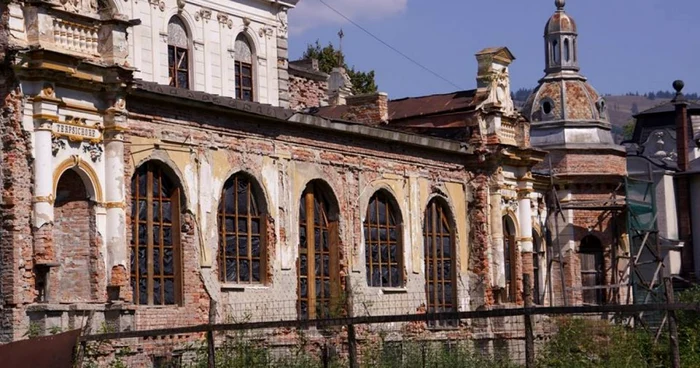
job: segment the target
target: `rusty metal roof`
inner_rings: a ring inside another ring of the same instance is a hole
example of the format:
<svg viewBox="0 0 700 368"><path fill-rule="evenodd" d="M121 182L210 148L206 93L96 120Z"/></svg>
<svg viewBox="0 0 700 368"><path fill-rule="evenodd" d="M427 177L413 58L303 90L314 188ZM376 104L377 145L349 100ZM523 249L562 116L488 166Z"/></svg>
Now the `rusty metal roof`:
<svg viewBox="0 0 700 368"><path fill-rule="evenodd" d="M410 97L388 101L389 124L399 120L462 111L469 111L474 110L484 97L477 94L477 90L467 90L442 94L414 97ZM319 108L315 114L326 118L344 120L350 106L344 105L339 106L328 106Z"/></svg>
<svg viewBox="0 0 700 368"><path fill-rule="evenodd" d="M412 97L389 101L389 121L409 118L451 112L473 110L481 100L477 98L476 90L468 90L444 94L440 94L417 97Z"/></svg>

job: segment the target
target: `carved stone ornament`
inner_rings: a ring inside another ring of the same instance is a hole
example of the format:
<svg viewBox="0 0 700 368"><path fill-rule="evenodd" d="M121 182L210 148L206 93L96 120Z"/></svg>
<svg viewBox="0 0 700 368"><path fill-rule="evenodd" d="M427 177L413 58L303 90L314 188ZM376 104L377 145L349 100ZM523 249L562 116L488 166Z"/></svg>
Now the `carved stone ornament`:
<svg viewBox="0 0 700 368"><path fill-rule="evenodd" d="M194 14L195 20L199 21L201 19L207 21L211 19L211 10L204 8L202 8Z"/></svg>
<svg viewBox="0 0 700 368"><path fill-rule="evenodd" d="M103 152L103 148L102 148L101 144L90 142L91 143L84 144L83 147L83 152L85 153L89 153L90 157L93 162L96 162L100 160L102 156Z"/></svg>
<svg viewBox="0 0 700 368"><path fill-rule="evenodd" d="M40 94L41 97L48 98L56 98L55 91L53 85L46 83L48 84L45 84Z"/></svg>
<svg viewBox="0 0 700 368"><path fill-rule="evenodd" d="M97 0L60 0L61 5L63 6L65 10L71 12L75 13L90 14L96 14L98 11L98 4Z"/></svg>
<svg viewBox="0 0 700 368"><path fill-rule="evenodd" d="M226 14L219 12L217 15L217 21L221 24L227 26L230 30L232 27L233 23L232 21L227 14Z"/></svg>
<svg viewBox="0 0 700 368"><path fill-rule="evenodd" d="M272 37L274 33L274 31L272 28L268 27L264 27L259 30L259 35L260 37L267 36L268 39Z"/></svg>
<svg viewBox="0 0 700 368"><path fill-rule="evenodd" d="M158 8L162 13L165 9L165 4L163 1L155 0L149 0L149 4L151 4L155 10L155 8Z"/></svg>
<svg viewBox="0 0 700 368"><path fill-rule="evenodd" d="M279 27L278 28L279 32L278 33L279 37L284 39L288 38L288 19L287 12L285 11L280 11L278 14Z"/></svg>
<svg viewBox="0 0 700 368"><path fill-rule="evenodd" d="M177 0L176 5L177 3L178 11L179 12L181 12L184 8L185 4L186 6L186 1L184 0Z"/></svg>
<svg viewBox="0 0 700 368"><path fill-rule="evenodd" d="M52 155L55 156L57 155L59 151L66 148L66 144L65 140L55 136L52 136Z"/></svg>

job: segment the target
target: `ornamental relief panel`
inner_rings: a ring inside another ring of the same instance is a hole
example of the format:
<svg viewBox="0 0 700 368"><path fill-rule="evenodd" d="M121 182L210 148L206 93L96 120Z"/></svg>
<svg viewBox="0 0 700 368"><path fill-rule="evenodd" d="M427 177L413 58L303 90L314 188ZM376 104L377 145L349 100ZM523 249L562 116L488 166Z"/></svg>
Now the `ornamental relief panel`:
<svg viewBox="0 0 700 368"><path fill-rule="evenodd" d="M69 145L72 146L89 155L90 159L94 162L101 160L103 149L103 128L99 123L89 124L86 118L75 117L70 115L66 115L63 121L54 122L51 126L52 136L52 153L55 158L62 150L67 149Z"/></svg>

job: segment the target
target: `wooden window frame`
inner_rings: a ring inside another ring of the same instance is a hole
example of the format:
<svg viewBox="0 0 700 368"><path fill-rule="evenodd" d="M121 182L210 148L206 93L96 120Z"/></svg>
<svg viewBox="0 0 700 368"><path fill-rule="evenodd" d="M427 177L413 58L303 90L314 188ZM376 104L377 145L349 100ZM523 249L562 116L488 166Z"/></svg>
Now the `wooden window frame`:
<svg viewBox="0 0 700 368"><path fill-rule="evenodd" d="M344 307L340 304L341 287L339 258L340 260L338 221L333 216L329 199L318 185L312 183L307 186L301 198L300 206L299 229L300 227L299 257L297 261L297 310L299 319L309 319L337 317L336 309ZM324 255L328 255L329 262L328 266L329 274L326 278L323 274L323 266L321 266L320 286L327 278L329 282L330 295L325 295L320 298L316 297L316 281L318 277L315 273L317 251L315 240L316 231L321 231L321 237L325 229L328 237L328 252L321 251L318 255L322 261ZM302 295L301 288L302 279L306 279L307 291L305 299ZM315 217L316 213L315 206L318 202L321 211L318 211L320 218L317 225ZM319 304L322 308L327 305L327 313L319 315L317 311ZM306 273L302 273L302 259L305 255L306 259ZM307 315L303 315L302 306L303 302L307 302ZM330 210L325 212L323 204ZM302 242L302 231L304 235L305 242Z"/></svg>
<svg viewBox="0 0 700 368"><path fill-rule="evenodd" d="M428 205L425 213L423 233L424 241L426 307L428 313L433 312L457 311L457 297L456 242L455 232L451 215L445 204L434 198ZM444 237L450 237L450 256L445 256L444 247L441 246L442 254L438 258L438 247L434 246L431 249L430 244L438 244L438 238L441 242ZM450 262L450 279L448 280L444 277L444 271L441 277L438 272L438 264L446 261ZM429 323L429 327L433 328L442 327L456 327L458 321L438 321ZM445 298L445 285L447 281L451 284L452 294L450 299ZM438 286L442 286L443 293L442 298L443 302L441 304L438 297ZM442 225L446 225L448 232L442 232ZM433 286L433 296L430 295L430 286Z"/></svg>
<svg viewBox="0 0 700 368"><path fill-rule="evenodd" d="M180 185L170 178L157 163L147 162L136 171L132 179L132 238L130 246L131 258L131 267L130 274L134 304L154 306L182 305L182 275L181 232ZM145 245L147 261L147 300L145 304L140 302L139 287L139 279L144 277L139 273L139 248L145 246L140 244L139 225L145 225L147 241ZM173 257L173 276L165 275L164 257L166 245L164 243L164 229L169 226L171 230L171 245ZM159 189L157 199L154 195L154 184L156 176L159 184L166 180L172 187L172 194L166 198L162 196L162 184ZM165 292L165 279L173 279L173 303L166 303ZM155 278L160 279L160 303L155 303L153 290ZM171 213L171 221L168 225L164 220L163 203L170 203ZM140 175L146 175L146 198L140 195ZM154 269L154 249L159 249L159 272L157 275ZM140 218L140 203L145 199L146 209L146 221ZM157 202L160 211L159 220L154 220L154 206ZM154 235L159 237L159 245L154 244ZM158 226L158 234L154 233L155 226Z"/></svg>
<svg viewBox="0 0 700 368"><path fill-rule="evenodd" d="M264 210L260 205L254 184L254 179L244 174L239 174L234 175L226 182L220 198L218 213L219 229L219 249L218 254L219 280L224 283L247 284L264 284L268 283L267 266L267 216ZM245 181L247 195L246 214L239 213L239 202L238 191L239 181ZM235 260L236 268L236 280L228 280L227 263L229 259ZM231 187L232 190L234 213L226 213L226 195ZM226 240L228 235L233 235L235 239L234 255L227 254ZM248 263L248 280L241 280L241 261ZM239 239L244 236L247 240L246 255L240 255ZM259 238L259 254L255 257L252 246L254 236ZM234 225L233 232L227 232L226 219L232 220ZM258 280L255 280L253 263L259 261ZM237 228L241 221L245 221L246 228L242 231ZM258 224L257 234L254 232L253 225L256 220Z"/></svg>
<svg viewBox="0 0 700 368"><path fill-rule="evenodd" d="M235 61L234 63L235 73L234 71L235 79L235 85L236 99L247 101L255 101L254 85L255 81L254 69L252 64L239 61ZM250 69L250 77L243 76L243 69L246 67ZM244 87L243 82L246 78L250 79L250 87ZM243 99L243 93L247 90L250 94L250 99Z"/></svg>
<svg viewBox="0 0 700 368"><path fill-rule="evenodd" d="M403 225L401 222L400 212L393 199L387 192L379 191L372 196L369 201L366 216L363 222L363 228L365 236L365 255L367 279L368 286L373 287L395 288L404 287L403 243L402 238ZM372 238L372 229L376 229L378 234L385 229L387 236L386 240ZM372 276L374 269L378 267L380 275L379 284L374 284ZM385 205L385 223L380 223L379 205ZM384 269L388 269L388 285L383 284L381 275ZM396 280L392 279L391 267L397 267L398 272ZM378 248L376 260L374 259L372 249L373 245ZM392 259L390 246L396 246L394 259ZM386 251L390 258L386 260L381 257L385 252L385 248L390 248ZM390 235L393 230L397 237L392 241ZM371 223L372 211L374 211L374 217L375 221ZM373 204L376 204L373 209Z"/></svg>
<svg viewBox="0 0 700 368"><path fill-rule="evenodd" d="M190 89L190 72L189 68L190 64L189 57L189 48L184 48L168 44L168 57L169 85L173 87L179 88ZM186 85L183 86L179 84L178 75L179 72L184 72L187 76ZM178 51L184 52L184 58L183 58L186 62L187 67L181 68L182 62L177 60ZM170 58L171 51L172 49L173 59Z"/></svg>

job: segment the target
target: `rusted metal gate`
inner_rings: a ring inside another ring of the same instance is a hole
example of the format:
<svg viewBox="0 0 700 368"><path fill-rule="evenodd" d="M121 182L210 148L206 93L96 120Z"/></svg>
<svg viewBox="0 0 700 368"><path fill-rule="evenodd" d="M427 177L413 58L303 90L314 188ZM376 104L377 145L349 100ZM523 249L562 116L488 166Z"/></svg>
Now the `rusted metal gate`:
<svg viewBox="0 0 700 368"><path fill-rule="evenodd" d="M54 335L35 338L13 342L4 345L0 345L0 366L8 368L22 367L43 368L71 368L73 365L73 356L81 331L80 329L70 331Z"/></svg>

